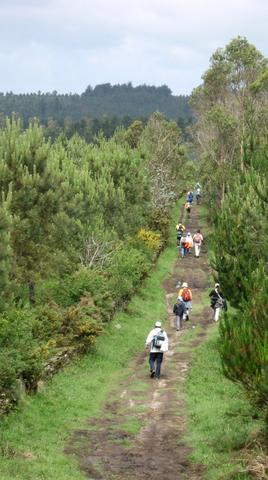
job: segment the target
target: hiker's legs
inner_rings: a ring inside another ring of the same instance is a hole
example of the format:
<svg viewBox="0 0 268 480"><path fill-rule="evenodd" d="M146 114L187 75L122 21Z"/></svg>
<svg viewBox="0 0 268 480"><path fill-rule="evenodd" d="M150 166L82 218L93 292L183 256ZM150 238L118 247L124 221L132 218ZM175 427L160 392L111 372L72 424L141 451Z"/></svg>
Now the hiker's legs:
<svg viewBox="0 0 268 480"><path fill-rule="evenodd" d="M176 315L176 319L175 324L176 329L179 330L181 327L181 320L182 320L180 316Z"/></svg>
<svg viewBox="0 0 268 480"><path fill-rule="evenodd" d="M194 245L195 251L195 256L198 257L199 257L200 253L200 245L199 245L195 243Z"/></svg>
<svg viewBox="0 0 268 480"><path fill-rule="evenodd" d="M185 248L183 247L181 247L181 257L183 258L185 255Z"/></svg>
<svg viewBox="0 0 268 480"><path fill-rule="evenodd" d="M217 322L218 321L220 316L220 312L221 308L219 307L215 307L214 320Z"/></svg>
<svg viewBox="0 0 268 480"><path fill-rule="evenodd" d="M157 353L151 352L149 356L149 361L150 369L151 373L155 371L155 365L156 357Z"/></svg>
<svg viewBox="0 0 268 480"><path fill-rule="evenodd" d="M158 379L160 377L161 365L163 358L163 353L159 352L161 353L156 353L156 374L155 374Z"/></svg>

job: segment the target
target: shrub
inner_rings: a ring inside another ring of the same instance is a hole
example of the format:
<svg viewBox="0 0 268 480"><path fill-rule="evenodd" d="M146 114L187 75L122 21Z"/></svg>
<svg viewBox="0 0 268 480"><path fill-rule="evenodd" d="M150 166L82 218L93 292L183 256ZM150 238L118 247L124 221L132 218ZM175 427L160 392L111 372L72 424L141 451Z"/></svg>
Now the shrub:
<svg viewBox="0 0 268 480"><path fill-rule="evenodd" d="M154 209L151 215L150 226L154 231L158 231L161 233L164 243L166 243L168 239L169 231L169 227L171 218L170 216L170 212L166 209L156 208L158 209Z"/></svg>
<svg viewBox="0 0 268 480"><path fill-rule="evenodd" d="M33 334L33 326L35 322L34 312L27 308L22 309L14 309L10 310L1 316L0 325L0 347L2 355L0 371L0 385L2 389L13 390L15 387L16 379L21 378L25 383L26 388L30 391L35 389L42 370L42 360L39 349L39 345Z"/></svg>
<svg viewBox="0 0 268 480"><path fill-rule="evenodd" d="M91 317L87 307L79 305L73 306L66 309L62 326L61 331L63 335L63 343L74 344L78 347L79 351L84 352L88 350L95 342L97 336L103 331L102 325L95 320Z"/></svg>
<svg viewBox="0 0 268 480"><path fill-rule="evenodd" d="M141 282L148 274L151 264L144 253L128 245L126 245L115 253L113 257L112 262L107 270L108 278L107 286L113 297L117 305L119 305L129 300L132 294L134 293Z"/></svg>
<svg viewBox="0 0 268 480"><path fill-rule="evenodd" d="M163 245L160 234L153 231L142 228L143 229L140 229L137 235L138 239L143 241L148 247L156 253L159 253Z"/></svg>

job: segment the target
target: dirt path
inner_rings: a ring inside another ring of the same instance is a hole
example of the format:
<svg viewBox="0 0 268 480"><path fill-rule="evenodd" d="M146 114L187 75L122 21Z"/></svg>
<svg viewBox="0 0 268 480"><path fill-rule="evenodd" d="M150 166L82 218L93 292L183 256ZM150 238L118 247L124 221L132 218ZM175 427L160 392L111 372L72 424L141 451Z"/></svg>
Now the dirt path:
<svg viewBox="0 0 268 480"><path fill-rule="evenodd" d="M211 314L209 308L200 305L202 292L207 283L209 266L204 250L199 259L193 258L193 254L182 260L176 262L172 276L162 284L165 289L169 322L166 329L170 340L170 350L165 356L160 380L149 379L148 352L142 352L129 367L129 373L111 395L111 400L106 403L102 418L91 419L84 430L75 431L66 452L77 456L81 468L90 480L143 480L153 479L157 476L165 480L202 479L203 466L191 464L188 459L191 450L184 440L186 425L184 385L191 358L192 351L204 338ZM177 290L176 286L179 281L187 281L193 292L194 304L200 306L192 311L191 321L185 322L183 331L176 332L173 326L174 317L172 309ZM199 227L198 207L194 207L190 219L187 223L187 229L193 232Z"/></svg>

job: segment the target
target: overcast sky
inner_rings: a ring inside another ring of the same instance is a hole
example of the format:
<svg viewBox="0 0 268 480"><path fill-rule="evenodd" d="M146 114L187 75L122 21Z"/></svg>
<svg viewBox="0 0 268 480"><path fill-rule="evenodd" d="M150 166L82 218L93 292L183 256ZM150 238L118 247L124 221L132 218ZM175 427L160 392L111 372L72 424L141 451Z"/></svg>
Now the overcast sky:
<svg viewBox="0 0 268 480"><path fill-rule="evenodd" d="M0 92L12 91L16 92L51 91L81 93L89 84L93 86L102 83L123 83L131 81L134 86L145 83L151 85L168 85L175 94L189 94L201 81L201 75L207 69L210 57L217 47L223 47L233 38L239 35L247 37L264 55L268 56L267 28L268 24L268 0L85 0L0 0L0 59L1 65Z"/></svg>

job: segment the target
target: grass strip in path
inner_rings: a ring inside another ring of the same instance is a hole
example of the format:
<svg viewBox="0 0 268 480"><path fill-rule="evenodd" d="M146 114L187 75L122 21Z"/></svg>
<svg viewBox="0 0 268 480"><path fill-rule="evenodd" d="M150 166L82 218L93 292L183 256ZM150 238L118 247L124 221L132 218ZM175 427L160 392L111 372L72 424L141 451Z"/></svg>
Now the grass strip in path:
<svg viewBox="0 0 268 480"><path fill-rule="evenodd" d="M81 480L85 478L79 469L75 460L64 454L64 446L72 431L82 426L86 419L100 414L103 403L108 397L114 385L120 382L121 375L131 359L140 351L140 346L144 344L144 339L155 319L166 319L166 307L164 291L161 286L163 281L170 273L174 259L174 225L177 219L178 205L173 213L170 236L171 243L161 255L151 277L145 282L138 295L133 298L129 305L127 312L119 312L108 326L103 335L98 338L96 346L90 354L77 361L53 378L43 391L31 398L25 398L24 405L1 421L0 432L0 480Z"/></svg>

